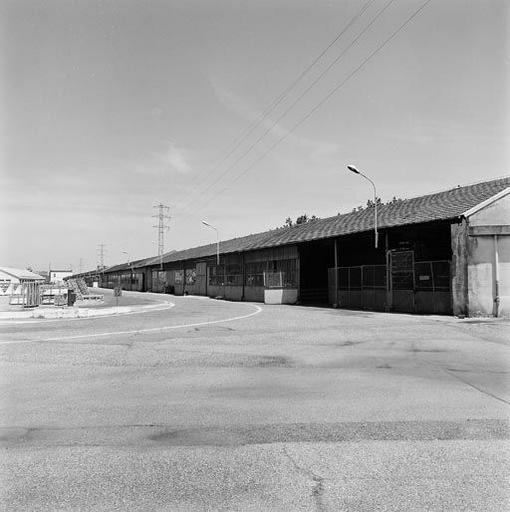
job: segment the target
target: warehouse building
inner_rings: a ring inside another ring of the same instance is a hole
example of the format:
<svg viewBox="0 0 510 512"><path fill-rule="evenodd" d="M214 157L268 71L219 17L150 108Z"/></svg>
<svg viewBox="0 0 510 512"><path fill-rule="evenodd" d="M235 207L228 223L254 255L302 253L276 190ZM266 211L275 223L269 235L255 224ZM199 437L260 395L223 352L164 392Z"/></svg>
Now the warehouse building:
<svg viewBox="0 0 510 512"><path fill-rule="evenodd" d="M102 286L111 287L121 285L124 289L222 297L229 300L263 301L270 303L327 304L342 308L413 313L510 316L510 176L380 206L378 210L378 248L374 242L374 207L290 227L223 241L220 245L220 261L218 266L215 243L109 268L99 277Z"/></svg>

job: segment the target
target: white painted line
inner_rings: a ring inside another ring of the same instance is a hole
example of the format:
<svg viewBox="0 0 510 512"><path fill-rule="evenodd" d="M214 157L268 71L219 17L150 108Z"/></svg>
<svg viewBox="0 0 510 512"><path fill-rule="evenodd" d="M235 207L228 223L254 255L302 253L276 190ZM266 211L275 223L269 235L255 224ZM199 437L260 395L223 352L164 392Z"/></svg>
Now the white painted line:
<svg viewBox="0 0 510 512"><path fill-rule="evenodd" d="M27 343L34 342L42 342L65 341L70 340L112 336L133 334L162 331L182 328L195 327L214 324L230 322L251 317L261 312L262 308L254 304L245 304L245 305L256 308L254 312L245 315L224 319L186 324L136 330L126 331L119 331L100 333L69 336L41 339L30 340L10 341L0 341L0 344Z"/></svg>

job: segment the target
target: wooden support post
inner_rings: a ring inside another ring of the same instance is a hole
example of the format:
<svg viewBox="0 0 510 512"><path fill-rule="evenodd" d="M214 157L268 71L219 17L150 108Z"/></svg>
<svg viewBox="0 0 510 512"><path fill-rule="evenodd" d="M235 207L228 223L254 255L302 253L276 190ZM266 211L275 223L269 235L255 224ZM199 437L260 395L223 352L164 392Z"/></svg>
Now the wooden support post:
<svg viewBox="0 0 510 512"><path fill-rule="evenodd" d="M335 238L334 243L334 273L335 277L334 278L334 287L335 285L334 298L335 296L333 307L338 309L339 305L339 300L338 289L339 285L338 278L338 238Z"/></svg>
<svg viewBox="0 0 510 512"><path fill-rule="evenodd" d="M493 239L494 263L493 261L494 269L494 279L493 292L494 296L493 309L493 316L498 318L499 314L500 298L499 291L500 287L499 264L499 256L498 239L498 235L494 233Z"/></svg>
<svg viewBox="0 0 510 512"><path fill-rule="evenodd" d="M391 262L389 244L389 235L387 230L385 233L385 244L386 266L386 305L385 309L387 313L392 310L392 300L391 277Z"/></svg>
<svg viewBox="0 0 510 512"><path fill-rule="evenodd" d="M245 264L244 253L241 253L241 259L242 279L242 290L241 301L244 301L245 299Z"/></svg>

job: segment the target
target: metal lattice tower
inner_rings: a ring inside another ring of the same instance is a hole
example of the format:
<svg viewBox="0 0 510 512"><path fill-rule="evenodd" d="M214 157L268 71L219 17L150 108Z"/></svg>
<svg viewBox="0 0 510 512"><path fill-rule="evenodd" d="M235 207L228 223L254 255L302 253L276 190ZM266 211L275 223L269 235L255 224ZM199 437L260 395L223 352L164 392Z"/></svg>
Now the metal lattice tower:
<svg viewBox="0 0 510 512"><path fill-rule="evenodd" d="M158 219L158 224L152 227L157 228L158 234L158 255L160 259L160 265L162 269L162 260L164 252L164 233L168 228L167 220L171 218L168 214L170 208L166 205L160 203L152 207L158 209L158 213L152 216Z"/></svg>
<svg viewBox="0 0 510 512"><path fill-rule="evenodd" d="M98 269L104 269L105 267L105 262L104 264L105 258L106 249L106 244L102 243L98 245L98 255L99 259L98 264Z"/></svg>

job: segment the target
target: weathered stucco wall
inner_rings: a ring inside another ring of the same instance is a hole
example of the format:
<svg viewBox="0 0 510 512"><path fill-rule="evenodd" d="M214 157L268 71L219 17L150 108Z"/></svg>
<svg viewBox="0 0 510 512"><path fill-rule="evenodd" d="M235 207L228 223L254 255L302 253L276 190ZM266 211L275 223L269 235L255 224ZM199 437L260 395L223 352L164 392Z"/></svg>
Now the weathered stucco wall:
<svg viewBox="0 0 510 512"><path fill-rule="evenodd" d="M470 316L489 315L510 316L510 236L508 228L510 221L510 195L506 195L484 208L469 217L468 256L468 299Z"/></svg>

